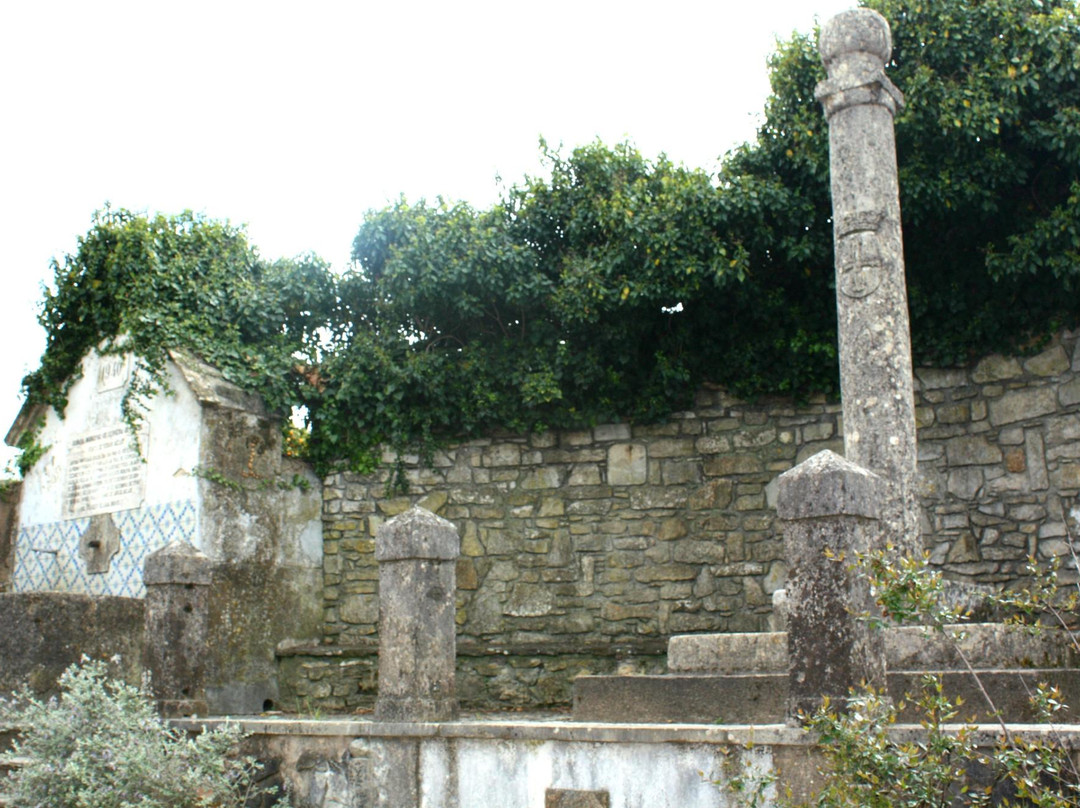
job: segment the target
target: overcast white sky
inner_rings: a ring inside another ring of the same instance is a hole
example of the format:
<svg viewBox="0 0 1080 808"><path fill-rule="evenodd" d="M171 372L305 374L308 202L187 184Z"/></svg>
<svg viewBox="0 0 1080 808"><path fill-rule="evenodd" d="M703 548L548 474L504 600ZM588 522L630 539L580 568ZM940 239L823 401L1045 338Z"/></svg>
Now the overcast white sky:
<svg viewBox="0 0 1080 808"><path fill-rule="evenodd" d="M0 9L0 227L1 261L0 436L15 419L21 375L37 366L44 339L35 318L51 258L63 259L105 202L139 211L173 213L190 209L246 226L251 241L269 258L314 251L341 268L364 212L397 198L446 197L484 206L498 199L497 174L509 183L538 170L538 137L570 148L599 138L610 145L629 138L649 157L663 152L678 162L714 170L722 153L753 136L768 89L765 61L777 41L856 4L853 0L666 1L608 0L353 2L215 0L178 3L83 0L76 2L8 2Z"/></svg>

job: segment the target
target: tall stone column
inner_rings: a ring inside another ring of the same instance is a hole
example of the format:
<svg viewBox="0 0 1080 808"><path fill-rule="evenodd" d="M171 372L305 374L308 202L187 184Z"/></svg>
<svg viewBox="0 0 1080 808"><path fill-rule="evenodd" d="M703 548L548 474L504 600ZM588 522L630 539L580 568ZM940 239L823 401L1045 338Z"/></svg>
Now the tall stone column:
<svg viewBox="0 0 1080 808"><path fill-rule="evenodd" d="M846 458L882 477L890 487L883 508L884 532L880 543L890 542L903 551L920 552L916 482L917 461L909 319L903 255L893 115L903 104L903 95L883 73L892 49L889 25L876 11L860 8L836 14L821 30L819 47L828 77L815 90L828 118L833 212L840 364Z"/></svg>
<svg viewBox="0 0 1080 808"><path fill-rule="evenodd" d="M453 524L422 508L415 507L377 528L375 554L379 567L379 639L378 694L374 716L379 720L420 722L453 720L459 712L455 692L456 635L455 616L456 578L455 563L460 551L460 539Z"/></svg>

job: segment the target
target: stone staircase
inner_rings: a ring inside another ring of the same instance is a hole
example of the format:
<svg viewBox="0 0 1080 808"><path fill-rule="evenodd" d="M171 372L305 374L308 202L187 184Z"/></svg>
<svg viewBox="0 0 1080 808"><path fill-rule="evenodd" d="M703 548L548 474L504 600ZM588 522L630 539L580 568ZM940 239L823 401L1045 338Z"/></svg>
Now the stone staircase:
<svg viewBox="0 0 1080 808"><path fill-rule="evenodd" d="M583 676L574 683L574 720L602 722L767 724L784 722L788 690L788 660L786 631L740 634L709 634L672 637L668 647L668 674L653 676ZM952 633L963 633L958 641L919 627L895 627L884 630L888 694L899 704L907 693L915 692L926 673L940 675L946 695L963 700L960 719L982 721L994 718L963 660L967 659L1005 720L1024 723L1035 719L1028 698L1040 682L1058 686L1067 704L1080 705L1080 676L1076 651L1063 632L1047 631L1036 637L997 623L984 623L950 627ZM900 713L901 720L914 718L909 707Z"/></svg>

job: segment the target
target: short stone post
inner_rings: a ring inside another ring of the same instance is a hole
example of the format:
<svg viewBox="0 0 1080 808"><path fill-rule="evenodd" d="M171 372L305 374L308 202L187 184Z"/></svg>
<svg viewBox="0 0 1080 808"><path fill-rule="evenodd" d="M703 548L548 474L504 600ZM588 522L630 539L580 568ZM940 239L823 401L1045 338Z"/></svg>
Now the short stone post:
<svg viewBox="0 0 1080 808"><path fill-rule="evenodd" d="M885 657L882 633L858 617L875 607L866 575L848 570L856 552L866 552L881 529L881 506L885 493L885 483L876 475L826 450L819 453L779 477L777 510L783 526L786 559L791 566L787 586L787 625L789 664L788 722L797 724L799 712L808 715L818 708L825 697L843 706L850 690L864 682L880 688L885 686Z"/></svg>
<svg viewBox="0 0 1080 808"><path fill-rule="evenodd" d="M917 460L909 318L905 278L893 116L903 104L903 95L884 74L884 66L891 56L891 34L887 22L874 10L860 8L838 13L821 28L819 48L828 78L817 86L815 96L822 102L829 126L831 192L833 209L840 370L846 458L886 479L888 488L882 515L886 528L881 540L909 552L919 552L918 505L915 488Z"/></svg>
<svg viewBox="0 0 1080 808"><path fill-rule="evenodd" d="M378 694L374 715L378 720L419 722L452 720L459 714L455 690L456 637L455 616L456 580L455 563L460 551L459 535L453 524L422 508L415 507L379 526L376 533L375 557L379 565L379 639Z"/></svg>
<svg viewBox="0 0 1080 808"><path fill-rule="evenodd" d="M143 579L146 589L145 635L146 639L144 666L150 677L150 688L162 714L168 716L206 715L208 711L205 692L209 602L212 561L187 542L175 541L147 556L144 563Z"/></svg>

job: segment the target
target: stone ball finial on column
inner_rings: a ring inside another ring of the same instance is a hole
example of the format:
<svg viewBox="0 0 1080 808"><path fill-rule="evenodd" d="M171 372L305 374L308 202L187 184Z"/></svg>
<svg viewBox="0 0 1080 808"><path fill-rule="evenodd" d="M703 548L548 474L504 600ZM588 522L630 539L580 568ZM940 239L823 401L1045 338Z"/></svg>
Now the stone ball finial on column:
<svg viewBox="0 0 1080 808"><path fill-rule="evenodd" d="M864 8L857 8L838 13L822 26L819 39L819 51L827 71L832 78L834 71L844 66L844 62L860 64L864 63L874 69L882 69L891 56L892 48L891 32L887 21L875 10Z"/></svg>

